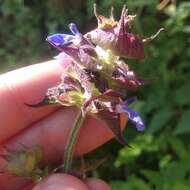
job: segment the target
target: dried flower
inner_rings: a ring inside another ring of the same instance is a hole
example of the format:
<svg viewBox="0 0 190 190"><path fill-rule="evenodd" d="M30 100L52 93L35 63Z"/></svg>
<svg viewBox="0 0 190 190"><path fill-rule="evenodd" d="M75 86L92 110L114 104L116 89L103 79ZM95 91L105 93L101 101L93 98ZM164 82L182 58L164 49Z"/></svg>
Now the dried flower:
<svg viewBox="0 0 190 190"><path fill-rule="evenodd" d="M101 26L96 29L88 33L84 36L88 39L93 43L105 49L110 49L114 54L118 56L123 57L130 59L144 59L145 56L144 51L144 43L150 42L151 41L159 35L160 31L164 30L162 29L161 29L154 35L150 37L146 38L144 38L138 35L134 34L130 32L131 25L135 16L136 15L128 15L128 11L124 5L119 22L114 22L114 24L110 24L108 28L105 23L109 22L105 19L100 19L103 17L97 15L96 10L95 13L96 17L98 21L98 25L100 25ZM107 27L103 26L102 27L102 22ZM114 19L110 19L111 22Z"/></svg>
<svg viewBox="0 0 190 190"><path fill-rule="evenodd" d="M45 98L39 103L31 106L36 106L48 104L59 104L65 106L76 106L86 113L93 114L97 117L106 121L118 140L123 144L127 144L122 135L122 132L120 126L120 118L121 114L125 114L128 119L131 120L139 131L144 130L144 124L138 113L128 107L128 100L123 101L127 96L125 88L126 86L128 90L133 90L144 84L144 80L138 78L134 72L120 57L134 58L138 59L144 57L143 41L136 35L129 32L134 16L129 15L124 5L119 22L115 21L113 14L113 9L110 19L97 14L95 6L95 14L98 20L98 28L95 30L90 32L83 36L78 30L76 24L70 23L69 27L73 35L67 34L55 34L48 37L46 40L62 52L56 57L61 60L66 55L73 59L73 62L62 76L62 81L58 86L48 89ZM98 37L94 41L94 34Z"/></svg>

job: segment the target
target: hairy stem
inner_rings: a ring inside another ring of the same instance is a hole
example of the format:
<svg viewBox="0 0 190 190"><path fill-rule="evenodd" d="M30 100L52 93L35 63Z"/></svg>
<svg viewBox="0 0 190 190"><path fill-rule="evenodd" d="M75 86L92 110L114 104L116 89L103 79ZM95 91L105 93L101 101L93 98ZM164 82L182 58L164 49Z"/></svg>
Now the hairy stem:
<svg viewBox="0 0 190 190"><path fill-rule="evenodd" d="M70 170L72 165L73 155L74 149L79 132L83 122L85 118L84 114L82 114L81 109L77 115L76 119L72 128L69 135L66 145L66 149L64 155L63 171L66 173L68 173Z"/></svg>

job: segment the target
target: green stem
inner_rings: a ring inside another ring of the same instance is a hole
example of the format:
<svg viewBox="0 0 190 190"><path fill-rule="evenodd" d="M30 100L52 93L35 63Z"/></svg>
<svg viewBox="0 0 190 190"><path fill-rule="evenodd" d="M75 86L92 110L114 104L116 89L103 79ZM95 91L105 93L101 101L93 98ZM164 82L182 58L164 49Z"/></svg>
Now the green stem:
<svg viewBox="0 0 190 190"><path fill-rule="evenodd" d="M73 155L74 149L79 132L83 122L85 118L84 113L83 115L81 111L79 111L79 113L77 115L76 119L72 128L71 129L66 145L66 149L64 155L63 171L66 173L68 173L70 170L72 165Z"/></svg>

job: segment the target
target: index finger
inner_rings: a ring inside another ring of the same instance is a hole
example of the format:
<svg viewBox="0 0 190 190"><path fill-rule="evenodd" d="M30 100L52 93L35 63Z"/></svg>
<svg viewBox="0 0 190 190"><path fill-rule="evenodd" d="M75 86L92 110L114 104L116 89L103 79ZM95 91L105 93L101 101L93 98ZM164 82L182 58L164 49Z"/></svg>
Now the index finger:
<svg viewBox="0 0 190 190"><path fill-rule="evenodd" d="M28 107L23 103L27 103L31 104L39 102L44 96L46 92L47 88L51 87L59 83L61 74L66 66L72 61L70 59L61 62L59 61L50 61L26 67L4 74L0 76L0 98L1 102L0 111L0 144L4 141L22 130L28 126L32 123L36 122L57 109L57 106L51 106L43 107L35 109Z"/></svg>

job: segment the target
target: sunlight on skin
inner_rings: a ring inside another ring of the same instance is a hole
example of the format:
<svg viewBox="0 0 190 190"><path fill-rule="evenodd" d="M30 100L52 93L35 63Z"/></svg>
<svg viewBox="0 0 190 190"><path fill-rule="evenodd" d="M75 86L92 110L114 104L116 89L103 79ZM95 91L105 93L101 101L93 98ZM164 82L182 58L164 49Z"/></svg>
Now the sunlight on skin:
<svg viewBox="0 0 190 190"><path fill-rule="evenodd" d="M29 147L39 143L43 148L45 157L44 162L57 162L62 156L64 151L66 139L75 117L77 110L71 107L59 109L55 106L48 106L34 109L26 106L24 103L35 103L42 99L47 89L48 88L60 82L60 76L65 67L65 63L61 63L58 61L49 61L49 62L38 64L13 71L0 76L0 96L2 103L0 110L0 154L5 151L5 146L12 150L18 150L23 148L21 144L27 147ZM95 119L89 116L85 121L81 131L79 137L75 151L75 155L80 155L88 152L104 143L113 137L112 132L107 127L104 122ZM24 186L29 183L28 181L8 175L2 174L0 177L0 184L1 190L13 190L11 189L19 190ZM3 159L0 159L0 168L5 167L6 163ZM122 117L123 128L126 123L126 117Z"/></svg>
<svg viewBox="0 0 190 190"><path fill-rule="evenodd" d="M0 114L0 143L27 127L32 123L37 121L41 119L52 112L57 108L53 106L44 107L37 109L33 109L27 106L23 103L35 103L39 101L43 98L47 88L51 87L56 84L60 82L60 78L61 74L65 67L65 66L69 61L62 63L59 61L50 61L47 62L30 66L15 70L2 75L0 75L0 97L1 101Z"/></svg>

